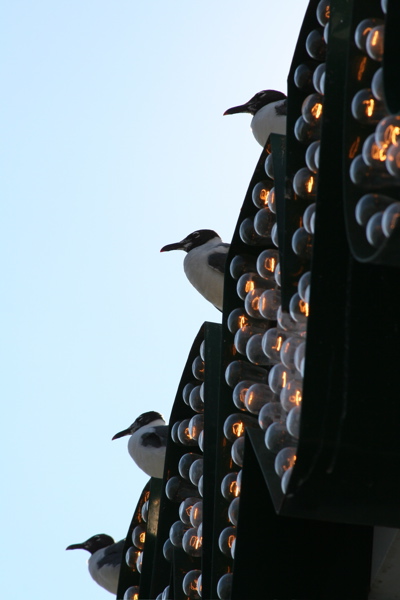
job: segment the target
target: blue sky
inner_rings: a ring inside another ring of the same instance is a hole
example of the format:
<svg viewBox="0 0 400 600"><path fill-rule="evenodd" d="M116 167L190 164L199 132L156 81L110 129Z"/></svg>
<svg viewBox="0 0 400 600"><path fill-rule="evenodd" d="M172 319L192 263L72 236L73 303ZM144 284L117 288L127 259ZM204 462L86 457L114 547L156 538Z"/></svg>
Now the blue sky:
<svg viewBox="0 0 400 600"><path fill-rule="evenodd" d="M226 108L247 101L255 92L269 87L286 91L286 79L307 1L289 0L280 3L247 1L137 2L124 0L16 1L3 6L1 25L1 76L3 92L1 127L2 194L0 224L2 289L1 300L1 364L3 496L1 514L2 546L3 596L11 599L23 594L42 599L112 598L89 578L85 551L65 552L65 547L102 531L120 539L124 537L139 495L147 479L128 457L125 439L111 442L112 435L129 425L143 410L159 410L168 419L178 383L193 339L204 320L220 322L220 313L199 296L186 280L182 270L183 252L159 254L162 245L178 241L197 228L213 228L229 243L252 174L261 150L249 131L250 115L221 116Z"/></svg>

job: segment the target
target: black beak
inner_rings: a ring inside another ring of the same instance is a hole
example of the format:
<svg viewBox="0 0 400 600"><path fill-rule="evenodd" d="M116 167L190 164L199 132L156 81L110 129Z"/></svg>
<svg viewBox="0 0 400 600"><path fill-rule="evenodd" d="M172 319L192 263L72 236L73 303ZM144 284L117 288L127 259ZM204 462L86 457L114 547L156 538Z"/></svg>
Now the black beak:
<svg viewBox="0 0 400 600"><path fill-rule="evenodd" d="M130 427L116 434L112 437L112 441L113 440L129 435L131 435L132 431L132 428Z"/></svg>
<svg viewBox="0 0 400 600"><path fill-rule="evenodd" d="M239 113L243 113L250 112L248 109L248 103L241 105L230 108L226 110L223 114L223 116L228 115Z"/></svg>
<svg viewBox="0 0 400 600"><path fill-rule="evenodd" d="M79 543L81 544L75 544L69 545L66 549L66 550L81 549L85 549L85 544L83 543Z"/></svg>
<svg viewBox="0 0 400 600"><path fill-rule="evenodd" d="M161 252L165 252L173 250L184 250L184 241L186 240L182 240L182 241L164 246L160 251Z"/></svg>

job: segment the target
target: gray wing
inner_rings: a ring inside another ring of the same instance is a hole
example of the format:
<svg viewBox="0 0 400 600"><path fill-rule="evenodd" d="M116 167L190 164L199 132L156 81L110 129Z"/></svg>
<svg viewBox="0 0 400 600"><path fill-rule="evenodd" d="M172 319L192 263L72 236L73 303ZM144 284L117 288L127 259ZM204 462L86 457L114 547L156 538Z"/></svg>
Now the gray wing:
<svg viewBox="0 0 400 600"><path fill-rule="evenodd" d="M287 115L287 100L285 100L280 104L276 105L275 108L276 114L281 116L286 115Z"/></svg>
<svg viewBox="0 0 400 600"><path fill-rule="evenodd" d="M141 437L141 439L143 446L150 446L155 448L164 447L166 446L168 437L168 426L161 425L153 427L153 431L144 433Z"/></svg>
<svg viewBox="0 0 400 600"><path fill-rule="evenodd" d="M222 274L224 274L228 251L230 246L231 245L226 243L222 243L216 246L214 251L209 255L208 259L208 263L210 267L218 271Z"/></svg>
<svg viewBox="0 0 400 600"><path fill-rule="evenodd" d="M117 566L121 564L122 560L122 554L125 542L125 540L120 540L120 541L107 547L103 558L99 560L98 565L99 569L103 566L108 565Z"/></svg>

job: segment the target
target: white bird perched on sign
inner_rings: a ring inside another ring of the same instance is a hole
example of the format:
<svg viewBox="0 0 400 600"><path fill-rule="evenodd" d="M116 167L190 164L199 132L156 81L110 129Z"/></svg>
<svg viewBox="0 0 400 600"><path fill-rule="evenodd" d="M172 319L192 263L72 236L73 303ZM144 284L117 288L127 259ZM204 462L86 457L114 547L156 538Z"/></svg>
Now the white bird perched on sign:
<svg viewBox="0 0 400 600"><path fill-rule="evenodd" d="M160 251L163 252L174 250L183 250L188 253L184 260L184 271L188 279L198 292L209 301L217 308L222 311L223 301L224 275L227 256L230 245L222 242L221 238L215 231L207 229L202 229L193 232L186 237L182 241L164 246Z"/></svg>
<svg viewBox="0 0 400 600"><path fill-rule="evenodd" d="M88 565L89 573L96 583L111 593L115 595L117 592L122 555L125 539L115 543L111 536L104 534L97 534L84 542L68 546L65 550L82 549L89 551L91 555L88 561Z"/></svg>
<svg viewBox="0 0 400 600"><path fill-rule="evenodd" d="M126 429L114 435L112 440L125 436L130 435L128 443L128 452L136 464L147 474L152 477L159 478L163 477L166 448L168 436L168 428L163 417L160 413L154 411L150 411L142 414Z"/></svg>
<svg viewBox="0 0 400 600"><path fill-rule="evenodd" d="M263 148L266 144L271 133L286 135L286 126L287 104L286 95L279 91L273 90L263 90L256 94L245 104L233 107L225 111L223 115L228 115L238 113L249 113L254 116L250 124L255 138Z"/></svg>

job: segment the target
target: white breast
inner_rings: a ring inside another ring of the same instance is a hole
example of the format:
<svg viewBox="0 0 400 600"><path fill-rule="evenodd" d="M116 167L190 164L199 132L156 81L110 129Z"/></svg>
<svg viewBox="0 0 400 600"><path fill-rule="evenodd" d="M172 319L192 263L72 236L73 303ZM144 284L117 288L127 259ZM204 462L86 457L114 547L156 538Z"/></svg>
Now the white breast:
<svg viewBox="0 0 400 600"><path fill-rule="evenodd" d="M109 565L105 565L98 569L96 568L97 563L104 555L106 547L95 552L88 560L88 567L90 575L96 583L114 595L117 594L118 582L119 581L120 565L115 566Z"/></svg>
<svg viewBox="0 0 400 600"><path fill-rule="evenodd" d="M128 452L136 464L148 475L152 477L161 478L163 477L165 457L166 447L164 446L157 448L150 446L143 446L141 443L141 438L144 433L151 431L152 427L159 425L165 425L164 421L159 420L152 423L147 427L142 427L129 438L128 445Z"/></svg>
<svg viewBox="0 0 400 600"><path fill-rule="evenodd" d="M223 296L224 278L223 274L212 268L208 265L208 255L211 249L222 242L220 241L209 240L211 241L190 251L186 256L184 260L184 271L188 279L198 292L216 307L222 310L223 300Z"/></svg>
<svg viewBox="0 0 400 600"><path fill-rule="evenodd" d="M277 115L276 112L275 107L284 101L280 100L279 101L271 103L261 108L254 116L251 122L251 126L255 139L263 148L268 138L271 133L286 135L286 115Z"/></svg>

